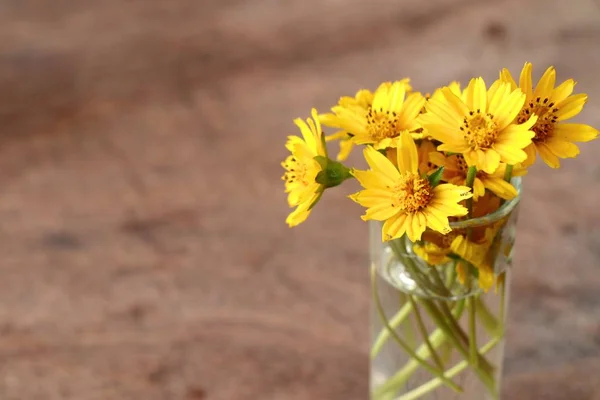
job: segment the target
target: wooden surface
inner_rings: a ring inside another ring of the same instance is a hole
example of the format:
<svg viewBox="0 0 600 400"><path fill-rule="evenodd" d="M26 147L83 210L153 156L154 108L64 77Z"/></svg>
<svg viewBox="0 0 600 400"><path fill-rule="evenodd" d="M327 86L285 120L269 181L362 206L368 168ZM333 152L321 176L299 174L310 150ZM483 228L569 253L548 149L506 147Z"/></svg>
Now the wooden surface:
<svg viewBox="0 0 600 400"><path fill-rule="evenodd" d="M367 323L368 319L367 232L358 208L344 197L352 188L332 190L304 226L289 231L283 221L288 211L280 180L285 136L296 132L291 119L307 116L312 105L323 109L360 87L374 88L380 81L410 76L425 92L452 79L465 80L477 73L491 80L503 65L517 70L526 60L533 61L538 76L546 65L555 64L561 78L575 77L591 99L580 120L600 127L600 8L590 0L419 1L305 0L149 0L129 1L5 0L0 3L0 221L0 399L5 400L171 400L329 400L367 399ZM585 146L579 159L566 162L558 172L538 165L527 179L519 229L504 387L505 399L600 400L600 186L600 141Z"/></svg>

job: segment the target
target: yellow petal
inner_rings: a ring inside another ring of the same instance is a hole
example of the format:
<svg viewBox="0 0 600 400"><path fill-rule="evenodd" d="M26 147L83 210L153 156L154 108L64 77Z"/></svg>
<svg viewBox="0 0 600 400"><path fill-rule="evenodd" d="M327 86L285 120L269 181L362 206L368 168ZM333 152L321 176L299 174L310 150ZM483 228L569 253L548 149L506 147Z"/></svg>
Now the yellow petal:
<svg viewBox="0 0 600 400"><path fill-rule="evenodd" d="M401 134L400 139L400 143L397 150L397 155L398 157L397 162L398 168L402 174L408 172L417 173L419 164L418 155L417 149L414 141L412 138L411 134L405 131Z"/></svg>
<svg viewBox="0 0 600 400"><path fill-rule="evenodd" d="M442 93L446 101L451 108L455 110L453 111L462 118L463 117L469 114L469 109L467 105L460 97L460 90L457 94L457 91L448 87L444 87L446 88L442 88Z"/></svg>
<svg viewBox="0 0 600 400"><path fill-rule="evenodd" d="M526 95L527 100L532 98L533 85L532 80L532 65L530 62L526 62L522 70L520 75L519 86Z"/></svg>
<svg viewBox="0 0 600 400"><path fill-rule="evenodd" d="M445 234L451 231L449 224L448 218L444 212L437 209L433 207L429 206L424 211L428 227L435 231Z"/></svg>
<svg viewBox="0 0 600 400"><path fill-rule="evenodd" d="M390 180L394 181L400 178L400 175L398 171L394 166L384 155L380 153L371 146L367 146L363 152L365 158L372 170L377 171L386 176Z"/></svg>
<svg viewBox="0 0 600 400"><path fill-rule="evenodd" d="M475 78L470 81L468 86L466 89L466 103L469 108L474 111L479 110L483 112L487 109L487 93L485 84L484 80L480 77L481 78Z"/></svg>
<svg viewBox="0 0 600 400"><path fill-rule="evenodd" d="M523 162L527 159L527 154L522 150L516 147L509 144L503 143L497 143L494 145L494 149L500 156L502 161L508 164L512 165Z"/></svg>
<svg viewBox="0 0 600 400"><path fill-rule="evenodd" d="M510 72L508 69L505 68L500 71L499 78L502 82L507 83L510 85L510 90L513 90L517 88L517 85Z"/></svg>
<svg viewBox="0 0 600 400"><path fill-rule="evenodd" d="M560 167L560 163L559 158L555 155L542 143L543 144L538 144L536 147L537 151L539 152L542 159L546 164L552 168L558 168Z"/></svg>
<svg viewBox="0 0 600 400"><path fill-rule="evenodd" d="M400 82L394 82L391 87L389 91L389 104L387 110L391 112L399 113L402 108L404 102L405 94L405 85Z"/></svg>
<svg viewBox="0 0 600 400"><path fill-rule="evenodd" d="M567 120L575 116L580 113L583 107L587 101L587 94L578 94L569 97L557 105L558 110L553 115L557 116L559 121Z"/></svg>
<svg viewBox="0 0 600 400"><path fill-rule="evenodd" d="M479 267L478 270L478 284L480 288L484 290L484 292L488 292L490 288L494 285L495 277L494 273L491 267L487 264Z"/></svg>
<svg viewBox="0 0 600 400"><path fill-rule="evenodd" d="M490 98L488 108L489 113L493 115L498 115L499 107L505 103L508 99L510 95L511 91L510 84L504 83L499 82L501 81L497 81L493 84L497 87L491 95Z"/></svg>
<svg viewBox="0 0 600 400"><path fill-rule="evenodd" d="M526 158L522 163L523 168L527 168L534 164L536 160L536 148L534 143L531 143L531 144L527 146L523 149L526 154ZM513 171L513 176L514 174L514 169Z"/></svg>
<svg viewBox="0 0 600 400"><path fill-rule="evenodd" d="M386 83L382 83L377 89L374 94L373 99L372 109L380 111L381 110L387 110L389 105L389 96L388 96L390 85Z"/></svg>
<svg viewBox="0 0 600 400"><path fill-rule="evenodd" d="M485 193L485 188L484 184L480 179L476 177L474 181L473 188L473 197L475 201L480 197L482 197Z"/></svg>
<svg viewBox="0 0 600 400"><path fill-rule="evenodd" d="M357 179L361 186L365 188L370 188L387 189L388 186L392 186L395 184L395 180L393 180L380 173L378 173L371 171L351 170L351 174Z"/></svg>
<svg viewBox="0 0 600 400"><path fill-rule="evenodd" d="M457 113L455 109L450 106L447 102L439 101L435 99L430 99L427 103L426 108L428 112L432 115L438 118L442 124L446 125L451 128L455 128L462 124L462 119L464 116Z"/></svg>
<svg viewBox="0 0 600 400"><path fill-rule="evenodd" d="M550 151L555 155L560 158L573 158L577 156L580 152L578 147L574 144L556 137L552 137L544 143Z"/></svg>
<svg viewBox="0 0 600 400"><path fill-rule="evenodd" d="M503 199L509 200L517 196L518 192L513 185L505 181L501 178L488 177L487 179L484 179L483 184L486 188L490 190Z"/></svg>
<svg viewBox="0 0 600 400"><path fill-rule="evenodd" d="M568 79L554 89L550 100L556 104L561 102L572 94L576 83L573 79Z"/></svg>
<svg viewBox="0 0 600 400"><path fill-rule="evenodd" d="M480 165L478 165L478 169L482 170L487 173L490 174L496 171L496 170L500 164L501 156L493 149L488 149L482 150L478 150L479 156Z"/></svg>
<svg viewBox="0 0 600 400"><path fill-rule="evenodd" d="M512 123L522 108L525 102L526 96L519 88L510 93L506 99L499 105L494 114L494 120L497 125L497 129L501 130L505 128L508 124Z"/></svg>
<svg viewBox="0 0 600 400"><path fill-rule="evenodd" d="M418 212L413 215L412 220L412 233L414 236L410 239L414 242L420 240L427 226L427 220L425 216L422 212Z"/></svg>
<svg viewBox="0 0 600 400"><path fill-rule="evenodd" d="M338 162L339 161L343 161L346 160L351 152L354 145L353 141L349 139L345 140L341 140L339 144L340 148L340 150L336 158Z"/></svg>
<svg viewBox="0 0 600 400"><path fill-rule="evenodd" d="M391 206L389 202L387 203L381 203L367 209L365 214L360 218L365 221L370 220L374 220L383 221L388 219L392 217L398 213L398 209ZM358 197L358 201L360 204L360 197Z"/></svg>
<svg viewBox="0 0 600 400"><path fill-rule="evenodd" d="M404 129L410 129L409 122L412 122L418 116L426 102L425 98L420 93L416 92L409 95L403 105L398 116L399 121L399 125Z"/></svg>
<svg viewBox="0 0 600 400"><path fill-rule="evenodd" d="M598 130L588 125L583 124L569 123L563 123L555 125L554 130L552 134L553 137L558 137L568 141L585 142L595 139L598 135Z"/></svg>
<svg viewBox="0 0 600 400"><path fill-rule="evenodd" d="M546 70L540 79L533 94L534 99L539 97L542 99L551 97L553 91L556 78L556 73L555 68L551 66Z"/></svg>
<svg viewBox="0 0 600 400"><path fill-rule="evenodd" d="M385 221L382 228L382 240L386 241L394 239L401 237L405 233L407 226L406 222L407 218L406 214L402 213L398 213L398 214Z"/></svg>
<svg viewBox="0 0 600 400"><path fill-rule="evenodd" d="M295 118L297 119L294 119L294 123L299 127L304 140L309 147L310 149L314 149L316 153L317 146L316 142L315 137L306 122L299 118Z"/></svg>

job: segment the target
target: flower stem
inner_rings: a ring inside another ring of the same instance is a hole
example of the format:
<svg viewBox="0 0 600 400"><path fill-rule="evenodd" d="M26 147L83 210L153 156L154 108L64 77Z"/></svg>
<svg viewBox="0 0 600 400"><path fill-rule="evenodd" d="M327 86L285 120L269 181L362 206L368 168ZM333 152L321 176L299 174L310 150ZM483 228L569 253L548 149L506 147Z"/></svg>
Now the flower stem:
<svg viewBox="0 0 600 400"><path fill-rule="evenodd" d="M469 358L472 365L477 365L478 359L478 355L476 337L476 306L475 297L471 296L468 301L469 311ZM467 172L466 183L464 184L472 189L477 172L476 166L470 166ZM473 210L473 199L470 197L467 201L468 216L471 217ZM471 234L471 229L468 229L467 234L467 239L469 239ZM471 287L471 279L468 279L468 286Z"/></svg>
<svg viewBox="0 0 600 400"><path fill-rule="evenodd" d="M420 364L416 360L412 359L406 363L404 367L391 377L384 383L376 389L373 395L375 399L381 399L385 394L394 393L406 383L406 382L418 368ZM428 339L433 348L437 348L446 343L447 338L443 331L438 327L433 333L429 335ZM462 299L458 301L453 310L453 317L459 320L464 310L465 302L466 300ZM430 355L427 345L423 344L417 349L416 353L421 357L427 359Z"/></svg>
<svg viewBox="0 0 600 400"><path fill-rule="evenodd" d="M427 330L424 323L417 305L413 297L414 296L408 296L409 301L413 308L416 321L417 321L417 325L422 336L423 340L429 351L433 359L437 366L441 370L445 370L444 366L439 356L429 340Z"/></svg>
<svg viewBox="0 0 600 400"><path fill-rule="evenodd" d="M404 322L412 310L412 306L410 303L406 303L388 322L391 329L394 330ZM371 359L374 359L379 353L387 341L390 337L390 330L385 328L380 331L377 337L372 346L370 354Z"/></svg>
<svg viewBox="0 0 600 400"><path fill-rule="evenodd" d="M443 383L439 379L435 378L428 382L396 399L397 400L415 400L439 387ZM462 372L470 365L465 359L453 367L446 371L447 376L452 378ZM499 338L495 338L480 348L480 353L485 354L495 347L501 339ZM496 398L496 393L493 394Z"/></svg>
<svg viewBox="0 0 600 400"><path fill-rule="evenodd" d="M403 350L407 352L409 356L421 364L428 371L439 378L447 385L454 390L458 392L462 392L462 388L444 376L442 371L438 370L416 354L396 333L390 326L382 306L379 298L376 280L376 268L372 266L371 270L372 290L377 310L382 322L389 331L391 335Z"/></svg>
<svg viewBox="0 0 600 400"><path fill-rule="evenodd" d="M506 166L505 174L504 175L504 179L505 181L510 183L512 176L513 169L513 165L510 165L510 164Z"/></svg>

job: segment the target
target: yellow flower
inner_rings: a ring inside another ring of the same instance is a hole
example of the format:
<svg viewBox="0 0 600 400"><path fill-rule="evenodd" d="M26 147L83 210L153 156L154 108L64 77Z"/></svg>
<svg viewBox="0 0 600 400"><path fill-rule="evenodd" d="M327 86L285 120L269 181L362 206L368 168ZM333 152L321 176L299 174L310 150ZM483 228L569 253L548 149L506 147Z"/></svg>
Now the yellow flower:
<svg viewBox="0 0 600 400"><path fill-rule="evenodd" d="M522 149L529 145L534 134L530 129L537 119L533 116L520 126L512 123L525 102L525 95L518 89L512 90L509 83L495 83L488 91L482 78L477 78L471 80L462 97L457 96L450 88L442 89L443 99L431 98L426 105L427 113L420 116L420 121L433 138L443 143L437 150L458 153L462 153L468 165L489 173L495 172L501 162L516 164L524 161L528 156Z"/></svg>
<svg viewBox="0 0 600 400"><path fill-rule="evenodd" d="M312 121L309 117L305 122L301 119L295 119L294 122L300 129L302 136L289 136L286 147L291 153L282 164L286 171L282 178L285 182L285 191L288 195L288 203L290 207L298 207L287 217L286 222L291 227L296 226L306 220L312 207L319 199L324 189L323 185L316 182L316 178L322 167L313 157L320 156L328 157L322 138L322 133L316 110L312 109Z"/></svg>
<svg viewBox="0 0 600 400"><path fill-rule="evenodd" d="M490 174L478 170L473 185L473 198L476 201L485 194L486 188L505 200L509 200L517 196L517 192L513 185L504 180L504 176L506 169L506 163L501 163L494 173ZM447 156L439 152L434 152L429 155L430 162L436 166L444 166L443 179L448 182L459 185L464 185L467 177L468 167L464 158L461 154L455 154ZM513 176L523 176L527 171L519 165L513 168Z"/></svg>
<svg viewBox="0 0 600 400"><path fill-rule="evenodd" d="M491 256L489 253L491 242L481 243L474 243L466 239L466 237L461 235L456 237L453 241L450 247L452 251L466 261L473 265L478 271L478 279L479 287L487 292L491 288L494 283L495 277L491 262ZM461 283L464 284L466 275L466 266L460 263L457 267L457 274Z"/></svg>
<svg viewBox="0 0 600 400"><path fill-rule="evenodd" d="M414 252L419 256L425 260L428 264L433 265L439 265L444 264L450 261L450 257L447 257L451 250L449 247L445 248L439 246L434 243L430 242L426 242L422 244L415 244L413 247Z"/></svg>
<svg viewBox="0 0 600 400"><path fill-rule="evenodd" d="M437 166L434 164L430 158L430 155L436 152L434 143L431 141L426 139L422 139L418 145L418 155L420 163L419 166L419 170L421 173L430 174L435 170L437 170Z"/></svg>
<svg viewBox="0 0 600 400"><path fill-rule="evenodd" d="M421 127L415 121L425 101L424 97L418 92L407 94L411 89L406 79L392 83L387 82L380 85L373 95L371 105L366 101L354 102L347 99L332 108L333 114L327 114L322 117L323 124L341 129L349 135L354 144L371 144L377 149L384 149L390 147L396 147L401 133L405 131L413 132ZM420 135L415 132L416 137Z"/></svg>
<svg viewBox="0 0 600 400"><path fill-rule="evenodd" d="M437 88L431 96L428 92L425 96L426 101L428 101L432 98L439 100L443 100L444 97L442 91L443 88ZM460 83L456 82L457 81L452 81L447 87L455 94L460 97L461 96ZM421 133L423 139L427 139L431 138L425 127L421 126L421 127L417 132ZM426 102L421 110L421 114L426 113ZM417 138L414 134L413 137Z"/></svg>
<svg viewBox="0 0 600 400"><path fill-rule="evenodd" d="M338 103L338 106L356 109L359 112L366 114L373 101L373 93L365 88L357 92L354 97L346 96L341 97ZM346 160L353 148L354 144L351 139L353 135L343 130L341 130L333 134L326 136L326 141L340 140L340 150L337 156L337 160L340 161ZM320 114L319 119L322 125L338 128L341 128L336 115L332 113ZM408 84L408 78L404 81Z"/></svg>
<svg viewBox="0 0 600 400"><path fill-rule="evenodd" d="M390 160L370 146L365 148L364 155L371 169L367 171L354 170L352 173L365 189L351 196L351 199L367 208L366 214L360 218L364 220L374 220L385 221L382 230L383 241L400 238L405 232L412 242L419 240L427 227L442 233L450 232L448 217L466 215L467 208L457 203L472 196L468 187L449 184L441 184L433 188L428 180L421 177L418 170L418 155L416 146L409 132L405 131L401 135L397 151L398 170Z"/></svg>
<svg viewBox="0 0 600 400"><path fill-rule="evenodd" d="M586 142L596 138L599 131L589 125L563 122L579 114L587 100L587 94L571 95L576 83L573 79L566 80L555 88L556 74L554 67L549 67L545 72L534 89L532 81L532 64L528 62L524 66L521 72L518 86L526 95L526 101L516 120L520 123L527 120L531 115L536 115L538 119L532 129L535 133L531 144L524 149L528 153L527 166L534 164L538 152L546 164L553 168L558 168L560 164L559 158L575 158L579 153L579 148L572 142ZM503 69L500 74L501 80L510 84L512 88L517 88L516 84L508 69Z"/></svg>

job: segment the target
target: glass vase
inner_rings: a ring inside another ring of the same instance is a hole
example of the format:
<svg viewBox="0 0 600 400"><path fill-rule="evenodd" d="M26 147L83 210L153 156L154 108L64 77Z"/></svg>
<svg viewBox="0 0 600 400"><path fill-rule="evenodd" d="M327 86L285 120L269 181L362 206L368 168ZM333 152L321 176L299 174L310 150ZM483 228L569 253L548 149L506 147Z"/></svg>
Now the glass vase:
<svg viewBox="0 0 600 400"><path fill-rule="evenodd" d="M426 231L420 242L411 243L406 236L383 243L381 233L381 222L370 221L371 277L372 291L370 369L371 400L452 399L470 400L499 399L503 362L505 325L509 291L511 258L515 235L519 196L513 199L497 205L494 212L486 213L485 202L478 202L484 209L474 210L472 217L450 222L452 231L445 235ZM519 178L513 178L512 183L520 194L521 182Z"/></svg>

